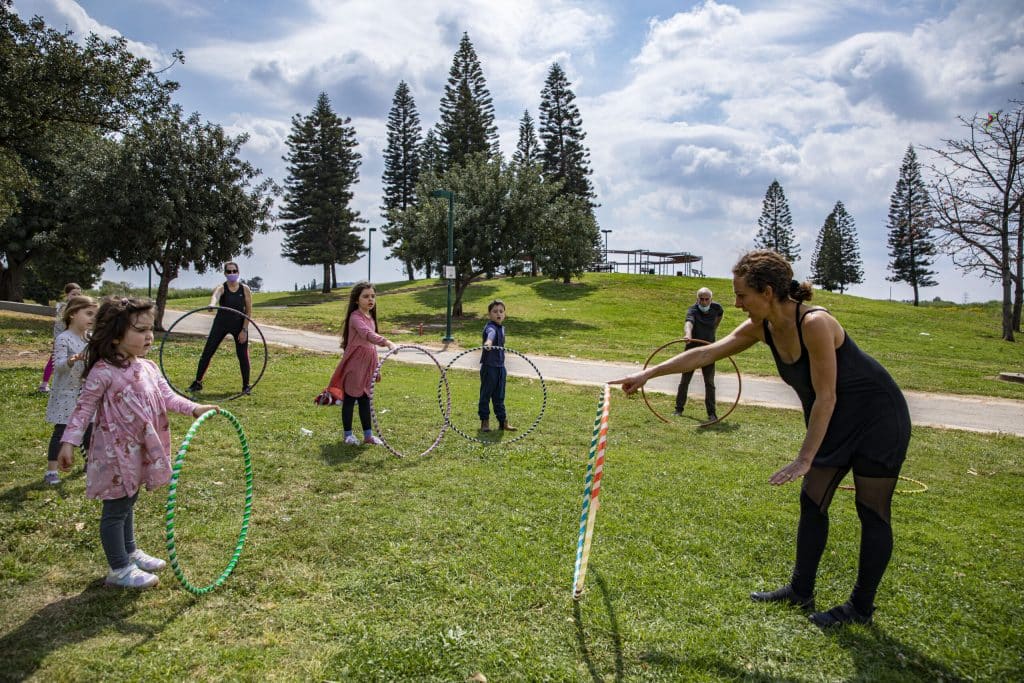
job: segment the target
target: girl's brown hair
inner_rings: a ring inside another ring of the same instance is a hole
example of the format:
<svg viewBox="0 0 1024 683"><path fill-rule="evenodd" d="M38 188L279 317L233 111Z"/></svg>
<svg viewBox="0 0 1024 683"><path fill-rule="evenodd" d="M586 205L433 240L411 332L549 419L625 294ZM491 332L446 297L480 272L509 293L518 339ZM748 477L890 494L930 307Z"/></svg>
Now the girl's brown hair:
<svg viewBox="0 0 1024 683"><path fill-rule="evenodd" d="M81 291L82 289L80 285L74 282L70 282L65 285L63 290L66 297L71 292L75 290Z"/></svg>
<svg viewBox="0 0 1024 683"><path fill-rule="evenodd" d="M102 301L94 322L93 331L87 350L86 366L83 375L83 380L95 364L101 360L120 368L127 367L128 361L119 352L114 342L122 340L128 328L141 314L153 311L155 304L147 299L112 297L106 297Z"/></svg>
<svg viewBox="0 0 1024 683"><path fill-rule="evenodd" d="M793 278L793 271L788 261L778 253L770 250L754 250L743 255L732 269L733 275L743 279L746 284L757 292L764 292L767 286L771 286L776 299L780 301L791 299L800 302L811 300L813 293L810 283L806 282L801 283Z"/></svg>
<svg viewBox="0 0 1024 683"><path fill-rule="evenodd" d="M359 308L358 304L361 293L367 289L374 289L374 286L369 281L360 281L353 286L350 294L343 330L342 349L347 349L349 329L349 321L352 314ZM377 331L377 323L376 306L370 310L370 315L373 321L374 327L374 331Z"/></svg>
<svg viewBox="0 0 1024 683"><path fill-rule="evenodd" d="M88 296L80 295L71 297L62 311L62 319L66 328L69 328L72 316L76 313L83 309L97 306L96 301Z"/></svg>

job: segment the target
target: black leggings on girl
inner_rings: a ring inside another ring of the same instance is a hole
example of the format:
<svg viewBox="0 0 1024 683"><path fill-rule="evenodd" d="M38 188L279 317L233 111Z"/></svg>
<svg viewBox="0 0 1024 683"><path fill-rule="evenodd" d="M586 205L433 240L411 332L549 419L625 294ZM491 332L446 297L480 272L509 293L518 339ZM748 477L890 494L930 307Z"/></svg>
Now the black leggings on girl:
<svg viewBox="0 0 1024 683"><path fill-rule="evenodd" d="M138 492L133 496L117 499L103 500L102 513L100 523L100 530L101 542L109 565L112 570L124 569L130 562L129 555L136 550L133 519L133 508L138 496Z"/></svg>
<svg viewBox="0 0 1024 683"><path fill-rule="evenodd" d="M892 553L893 537L890 516L892 498L898 479L900 467L888 468L869 461L862 456L856 456L849 467L814 467L805 475L800 497L801 509L798 527L796 560L791 579L792 590L800 596L813 596L817 569L826 544L829 527L828 510L835 492L841 481L852 468L854 477L856 510L861 523L861 537L857 580L850 598L853 605L861 614L869 615L873 612L875 595Z"/></svg>
<svg viewBox="0 0 1024 683"><path fill-rule="evenodd" d="M347 433L352 431L354 405L358 402L360 422L364 432L368 431L372 429L369 397L365 395L357 397L350 396L346 394L343 399L342 410L342 416L343 428Z"/></svg>

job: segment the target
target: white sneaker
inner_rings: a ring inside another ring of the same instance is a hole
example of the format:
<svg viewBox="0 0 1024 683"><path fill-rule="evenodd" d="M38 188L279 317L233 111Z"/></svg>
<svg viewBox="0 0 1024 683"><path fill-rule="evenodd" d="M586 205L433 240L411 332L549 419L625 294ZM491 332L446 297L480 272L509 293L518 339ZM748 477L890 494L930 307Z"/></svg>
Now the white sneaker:
<svg viewBox="0 0 1024 683"><path fill-rule="evenodd" d="M140 569L133 564L129 564L128 566L119 570L111 570L105 578L104 585L108 587L113 587L143 589L158 585L159 579L156 575L146 572Z"/></svg>
<svg viewBox="0 0 1024 683"><path fill-rule="evenodd" d="M39 385L38 390L41 393L49 393L50 389L48 384L44 382Z"/></svg>
<svg viewBox="0 0 1024 683"><path fill-rule="evenodd" d="M377 437L373 435L369 435L371 436L364 437L363 444L368 445L383 445L383 441L382 441Z"/></svg>
<svg viewBox="0 0 1024 683"><path fill-rule="evenodd" d="M354 434L347 435L344 440L344 444L349 445L358 445L360 443Z"/></svg>
<svg viewBox="0 0 1024 683"><path fill-rule="evenodd" d="M130 561L138 568L146 572L155 572L163 570L166 566L166 561L149 555L138 548L129 555Z"/></svg>
<svg viewBox="0 0 1024 683"><path fill-rule="evenodd" d="M60 479L59 472L55 470L47 470L44 475L44 482L51 485L57 485L60 483Z"/></svg>

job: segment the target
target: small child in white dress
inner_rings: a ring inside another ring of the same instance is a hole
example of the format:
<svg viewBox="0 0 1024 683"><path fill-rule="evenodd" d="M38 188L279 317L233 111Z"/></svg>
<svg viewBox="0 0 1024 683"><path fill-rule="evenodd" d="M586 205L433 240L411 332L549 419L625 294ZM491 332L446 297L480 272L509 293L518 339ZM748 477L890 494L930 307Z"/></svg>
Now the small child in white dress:
<svg viewBox="0 0 1024 683"><path fill-rule="evenodd" d="M76 405L83 382L82 375L86 358L87 336L92 327L97 310L97 303L89 296L72 296L63 308L62 317L66 330L57 335L53 348L54 371L47 404L46 421L54 425L48 449L48 461L44 481L52 486L60 483L57 460L63 434L69 418ZM88 434L82 442L84 448L88 448L89 438Z"/></svg>

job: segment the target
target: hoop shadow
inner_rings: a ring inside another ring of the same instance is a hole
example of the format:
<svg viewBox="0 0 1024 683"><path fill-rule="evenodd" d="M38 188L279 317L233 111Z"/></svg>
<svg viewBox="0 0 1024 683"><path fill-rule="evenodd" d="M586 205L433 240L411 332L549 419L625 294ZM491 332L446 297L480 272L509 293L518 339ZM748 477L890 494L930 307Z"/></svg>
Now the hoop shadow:
<svg viewBox="0 0 1024 683"><path fill-rule="evenodd" d="M139 624L128 621L136 613L133 604L142 594L138 590L110 590L103 587L101 578L91 583L80 593L45 605L17 628L0 638L0 650L4 657L3 679L8 680L24 680L33 676L43 661L51 654L68 645L88 640L113 626L121 634L143 634L146 641L163 631L169 623L179 616L181 609L162 622L155 624Z"/></svg>
<svg viewBox="0 0 1024 683"><path fill-rule="evenodd" d="M602 596L602 600L608 613L610 626L610 636L614 653L614 681L622 681L624 677L624 661L621 636L614 607L611 601L606 582L601 574L595 569L591 567L590 572L593 576ZM606 679L599 670L594 660L583 622L580 607L579 600L573 600L573 616L576 629L576 636L580 651L592 679L596 683L603 683Z"/></svg>

